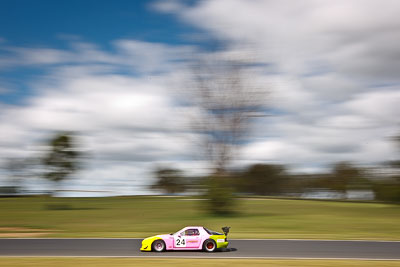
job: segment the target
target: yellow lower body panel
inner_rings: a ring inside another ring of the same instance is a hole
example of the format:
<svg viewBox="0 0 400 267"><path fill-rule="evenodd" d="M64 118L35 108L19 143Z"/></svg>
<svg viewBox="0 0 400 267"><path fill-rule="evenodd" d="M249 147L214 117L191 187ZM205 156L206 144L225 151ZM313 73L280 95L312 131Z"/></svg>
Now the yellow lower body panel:
<svg viewBox="0 0 400 267"><path fill-rule="evenodd" d="M156 240L161 239L160 237L155 236L147 238L142 241L142 247L139 249L142 251L151 251L152 247L152 243Z"/></svg>
<svg viewBox="0 0 400 267"><path fill-rule="evenodd" d="M218 250L220 248L227 248L229 242L218 242L217 245Z"/></svg>

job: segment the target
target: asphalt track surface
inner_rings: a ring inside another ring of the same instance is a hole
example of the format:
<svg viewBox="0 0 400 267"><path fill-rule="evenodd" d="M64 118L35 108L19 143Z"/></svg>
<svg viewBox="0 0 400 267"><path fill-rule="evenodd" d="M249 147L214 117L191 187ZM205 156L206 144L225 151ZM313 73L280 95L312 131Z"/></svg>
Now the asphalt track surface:
<svg viewBox="0 0 400 267"><path fill-rule="evenodd" d="M230 240L228 249L212 253L208 253L200 251L169 251L161 253L151 252L140 252L141 239L0 239L0 256L55 256L82 257L86 256L93 257L166 257L181 258L204 258L208 257L215 258L289 258L304 259L302 258L317 259L351 259L400 260L400 242L380 241L332 241L310 240Z"/></svg>

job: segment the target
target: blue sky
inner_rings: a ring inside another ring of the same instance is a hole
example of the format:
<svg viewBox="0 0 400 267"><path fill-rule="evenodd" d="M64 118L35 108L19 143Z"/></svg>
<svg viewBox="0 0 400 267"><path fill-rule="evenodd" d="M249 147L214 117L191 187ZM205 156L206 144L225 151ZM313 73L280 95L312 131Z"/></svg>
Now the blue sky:
<svg viewBox="0 0 400 267"><path fill-rule="evenodd" d="M175 16L156 12L151 6L152 1L133 1L121 0L117 1L91 0L80 1L76 0L62 1L40 0L36 1L22 0L5 0L1 2L0 17L0 31L3 37L14 45L21 46L53 46L66 48L65 39L76 37L99 44L105 48L109 48L109 42L116 39L136 39L153 42L163 42L173 44L180 44L187 41L182 38L182 34L193 32L194 28L187 24L180 23Z"/></svg>
<svg viewBox="0 0 400 267"><path fill-rule="evenodd" d="M324 172L336 162L349 161L365 166L375 166L385 161L397 159L399 154L391 138L400 131L400 81L398 73L400 66L400 21L398 17L400 1L354 0L322 1L315 0L289 1L204 0L200 1L40 1L2 0L0 4L0 165L9 159L40 156L45 141L56 131L71 130L77 132L82 149L90 152L85 169L63 184L68 189L108 190L112 194L149 193L148 185L153 182L152 172L156 166L173 166L191 174L207 173L209 165L198 154L201 135L188 129L191 119L203 115L188 99L188 62L198 55L255 61L247 67L249 85L267 89L268 93L265 103L271 115L257 120L235 160L235 166L244 167L253 163L283 163L293 172ZM7 182L7 174L3 172L0 181Z"/></svg>
<svg viewBox="0 0 400 267"><path fill-rule="evenodd" d="M152 6L153 1L96 1L92 0L82 1L75 0L69 1L56 1L44 0L34 1L24 0L10 1L6 0L1 2L0 15L0 35L1 39L0 54L6 54L9 47L31 47L42 48L71 49L71 42L78 41L93 43L104 51L113 51L112 41L119 39L132 39L150 42L159 42L172 45L193 44L188 36L200 31L194 27L180 22L178 18L169 14L164 14L156 11ZM0 77L4 83L13 85L14 91L7 94L0 94L0 101L16 104L20 103L32 93L29 87L24 83L29 80L33 81L38 75L43 74L43 69L28 67L22 68L11 68L1 71Z"/></svg>

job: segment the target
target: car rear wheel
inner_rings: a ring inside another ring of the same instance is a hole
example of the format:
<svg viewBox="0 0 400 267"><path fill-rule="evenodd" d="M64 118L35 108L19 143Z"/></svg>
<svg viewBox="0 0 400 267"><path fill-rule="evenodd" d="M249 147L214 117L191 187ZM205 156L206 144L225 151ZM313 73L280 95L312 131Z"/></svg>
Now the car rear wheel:
<svg viewBox="0 0 400 267"><path fill-rule="evenodd" d="M216 249L216 245L215 241L211 239L207 239L203 244L203 250L207 251L208 252L214 252Z"/></svg>
<svg viewBox="0 0 400 267"><path fill-rule="evenodd" d="M155 240L152 245L152 247L153 251L160 252L164 251L166 246L165 247L165 242L162 240Z"/></svg>

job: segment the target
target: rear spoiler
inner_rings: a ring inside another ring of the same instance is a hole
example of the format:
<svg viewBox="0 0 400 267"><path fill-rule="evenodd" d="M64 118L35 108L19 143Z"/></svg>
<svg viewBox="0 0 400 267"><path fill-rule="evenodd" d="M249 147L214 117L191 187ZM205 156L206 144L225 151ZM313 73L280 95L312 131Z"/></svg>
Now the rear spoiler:
<svg viewBox="0 0 400 267"><path fill-rule="evenodd" d="M225 235L227 236L229 232L229 230L231 227L224 226L226 227L222 227L222 229Z"/></svg>

